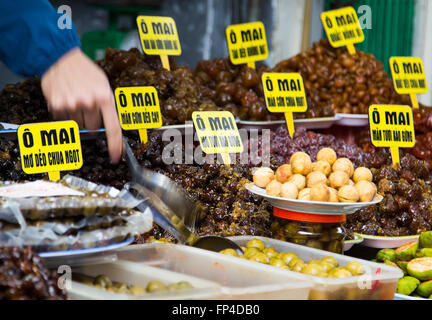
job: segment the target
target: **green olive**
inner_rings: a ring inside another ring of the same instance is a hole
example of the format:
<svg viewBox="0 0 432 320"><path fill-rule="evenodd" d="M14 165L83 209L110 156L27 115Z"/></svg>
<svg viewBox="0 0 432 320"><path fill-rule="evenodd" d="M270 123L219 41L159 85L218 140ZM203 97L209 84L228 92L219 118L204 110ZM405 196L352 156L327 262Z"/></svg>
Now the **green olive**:
<svg viewBox="0 0 432 320"><path fill-rule="evenodd" d="M364 273L364 269L362 265L359 262L353 261L349 263L348 263L346 267L346 269L352 273L354 275L360 275Z"/></svg>
<svg viewBox="0 0 432 320"><path fill-rule="evenodd" d="M316 276L321 273L323 273L323 271L320 266L321 265L315 264L307 264L302 270L301 272L305 274Z"/></svg>
<svg viewBox="0 0 432 320"><path fill-rule="evenodd" d="M293 268L294 265L299 262L303 262L304 264L303 260L297 257L292 259L291 260L288 265L291 268Z"/></svg>
<svg viewBox="0 0 432 320"><path fill-rule="evenodd" d="M343 244L341 240L335 240L331 242L330 242L327 248L328 251L336 253L342 253L343 249Z"/></svg>
<svg viewBox="0 0 432 320"><path fill-rule="evenodd" d="M258 239L251 239L247 244L247 248L257 248L257 249L262 251L265 247L265 246L264 242Z"/></svg>
<svg viewBox="0 0 432 320"><path fill-rule="evenodd" d="M320 266L322 261L320 260L309 260L311 261L307 262L308 265L312 264L316 264L316 265Z"/></svg>
<svg viewBox="0 0 432 320"><path fill-rule="evenodd" d="M99 285L104 288L110 287L112 286L112 282L108 276L104 275L99 275L94 279L93 284L95 285Z"/></svg>
<svg viewBox="0 0 432 320"><path fill-rule="evenodd" d="M332 277L337 278L341 278L348 277L352 276L351 272L344 268L340 267L336 268L335 268L329 272L329 276Z"/></svg>
<svg viewBox="0 0 432 320"><path fill-rule="evenodd" d="M284 266L280 266L281 269L292 270L286 265L282 265Z"/></svg>
<svg viewBox="0 0 432 320"><path fill-rule="evenodd" d="M323 249L323 243L318 240L309 240L306 242L306 246L317 249Z"/></svg>
<svg viewBox="0 0 432 320"><path fill-rule="evenodd" d="M267 264L269 263L269 259L264 253L260 252L257 253L248 259L251 261L253 261L262 263Z"/></svg>
<svg viewBox="0 0 432 320"><path fill-rule="evenodd" d="M166 290L169 291L177 291L179 289L177 284L175 283L171 284L170 284L166 286Z"/></svg>
<svg viewBox="0 0 432 320"><path fill-rule="evenodd" d="M328 277L328 273L324 272L319 272L317 275L317 276L322 277Z"/></svg>
<svg viewBox="0 0 432 320"><path fill-rule="evenodd" d="M283 260L273 257L274 258L270 258L270 265L278 267L286 266L285 262Z"/></svg>
<svg viewBox="0 0 432 320"><path fill-rule="evenodd" d="M263 250L262 252L266 255L267 255L268 258L272 258L277 256L280 253L273 248L269 247L264 249Z"/></svg>
<svg viewBox="0 0 432 320"><path fill-rule="evenodd" d="M144 287L138 286L132 286L129 290L129 292L133 295L142 295L146 293L146 291Z"/></svg>
<svg viewBox="0 0 432 320"><path fill-rule="evenodd" d="M147 286L146 291L152 293L152 292L156 292L166 290L166 286L162 282L154 280L153 280L149 282Z"/></svg>
<svg viewBox="0 0 432 320"><path fill-rule="evenodd" d="M260 251L260 250L255 247L250 247L249 249L248 247L244 253L244 256L248 259L254 255L261 252Z"/></svg>
<svg viewBox="0 0 432 320"><path fill-rule="evenodd" d="M238 255L236 251L233 249L230 248L220 251L220 253L231 256L235 256L237 257Z"/></svg>
<svg viewBox="0 0 432 320"><path fill-rule="evenodd" d="M127 283L123 282L117 282L119 283L115 283L114 286L113 284L114 288L119 289L125 289L127 290L129 285Z"/></svg>
<svg viewBox="0 0 432 320"><path fill-rule="evenodd" d="M293 253L280 253L277 257L282 260L288 265L293 258L297 258L297 256Z"/></svg>
<svg viewBox="0 0 432 320"><path fill-rule="evenodd" d="M293 222L286 224L284 227L284 234L289 237L291 237L295 235L299 232L301 227L300 223L294 222Z"/></svg>
<svg viewBox="0 0 432 320"><path fill-rule="evenodd" d="M322 258L321 261L330 263L334 268L338 267L338 262L336 258L332 256L326 256Z"/></svg>
<svg viewBox="0 0 432 320"><path fill-rule="evenodd" d="M193 288L192 284L188 283L190 282L185 281L181 281L177 283L178 289L180 290L184 289L188 289Z"/></svg>
<svg viewBox="0 0 432 320"><path fill-rule="evenodd" d="M292 268L291 266L291 270L297 272L301 272L306 266L306 264L302 261L297 261L293 266Z"/></svg>

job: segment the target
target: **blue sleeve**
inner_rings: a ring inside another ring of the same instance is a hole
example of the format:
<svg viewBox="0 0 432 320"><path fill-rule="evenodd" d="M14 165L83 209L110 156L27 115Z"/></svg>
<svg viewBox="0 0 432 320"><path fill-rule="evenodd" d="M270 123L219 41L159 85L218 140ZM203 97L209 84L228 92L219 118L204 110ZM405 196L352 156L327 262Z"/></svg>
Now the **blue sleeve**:
<svg viewBox="0 0 432 320"><path fill-rule="evenodd" d="M61 29L58 25L58 21L62 14L57 13L48 0L0 0L0 59L13 71L18 74L25 76L37 76L41 77L60 57L72 49L80 46L79 38L74 28L68 29L67 28Z"/></svg>

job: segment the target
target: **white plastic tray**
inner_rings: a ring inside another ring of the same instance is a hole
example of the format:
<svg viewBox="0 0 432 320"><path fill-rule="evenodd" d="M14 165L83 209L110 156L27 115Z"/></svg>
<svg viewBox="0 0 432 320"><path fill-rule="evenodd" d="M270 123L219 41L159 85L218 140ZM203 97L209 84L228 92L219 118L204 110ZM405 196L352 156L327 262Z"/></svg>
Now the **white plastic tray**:
<svg viewBox="0 0 432 320"><path fill-rule="evenodd" d="M368 126L369 121L368 116L368 114L354 114L336 113L336 116L339 118L336 124L342 126L348 126L355 127Z"/></svg>
<svg viewBox="0 0 432 320"><path fill-rule="evenodd" d="M349 250L354 246L352 245L358 244L364 241L363 237L362 236L358 234L354 234L354 238L353 240L349 240L345 241L344 242L343 250L344 252Z"/></svg>
<svg viewBox="0 0 432 320"><path fill-rule="evenodd" d="M131 262L125 261L118 261L114 263L86 266L75 269L73 269L73 273L78 273L94 277L101 274L107 275L112 281L121 282L125 282L134 285L138 285L146 287L149 281L153 280L157 280L167 284L176 283L182 281L188 281L194 288L184 290L152 293L147 293L139 296L114 293L83 284L72 280L72 287L68 292L69 299L78 300L136 300L147 299L156 300L174 299L178 300L191 299L208 299L213 298L219 295L221 289L218 284L186 275Z"/></svg>
<svg viewBox="0 0 432 320"><path fill-rule="evenodd" d="M173 271L216 282L222 286L221 295L217 299L234 299L238 300L267 299L296 300L306 300L313 282L301 274L279 270L269 266L201 249L180 245L154 243L152 244L135 245L117 250L116 253L119 259L134 261Z"/></svg>
<svg viewBox="0 0 432 320"><path fill-rule="evenodd" d="M428 300L430 301L431 299L417 297L409 296L402 294L396 293L394 299L395 300Z"/></svg>
<svg viewBox="0 0 432 320"><path fill-rule="evenodd" d="M245 186L249 191L264 198L268 201L275 207L291 211L314 214L333 215L343 214L343 215L355 213L358 210L364 207L378 203L382 200L382 196L378 195L370 202L342 203L344 202L328 202L312 201L293 199L288 199L280 197L276 197L267 195L266 190L257 186L252 183L250 183Z"/></svg>
<svg viewBox="0 0 432 320"><path fill-rule="evenodd" d="M409 236L395 237L373 236L374 235L358 234L365 239L364 240L362 244L362 245L374 248L380 248L378 249L387 248L396 248L408 243L413 242L418 240L419 236L420 235Z"/></svg>
<svg viewBox="0 0 432 320"><path fill-rule="evenodd" d="M280 252L290 252L294 253L300 258L305 261L320 259L326 256L334 256L342 267L352 261L356 261L362 264L366 271L365 275L342 278L326 278L314 276L306 276L310 279L313 280L315 284L310 293L309 299L316 300L350 300L354 299L393 300L398 281L403 275L400 269L389 266L338 254L273 239L263 237L246 236L230 237L230 239L242 246L246 245L248 241L255 238L260 239L264 242L266 246L270 246ZM286 270L282 271L289 273L296 273ZM255 264L260 264L257 262L249 262ZM274 269L279 269L276 267L270 267Z"/></svg>
<svg viewBox="0 0 432 320"><path fill-rule="evenodd" d="M324 129L329 128L339 120L339 117L336 116L332 117L315 118L305 119L294 119L294 123L295 127L304 127L307 129ZM239 128L254 129L271 129L277 127L286 123L286 120L262 121L253 121L239 120L238 123Z"/></svg>

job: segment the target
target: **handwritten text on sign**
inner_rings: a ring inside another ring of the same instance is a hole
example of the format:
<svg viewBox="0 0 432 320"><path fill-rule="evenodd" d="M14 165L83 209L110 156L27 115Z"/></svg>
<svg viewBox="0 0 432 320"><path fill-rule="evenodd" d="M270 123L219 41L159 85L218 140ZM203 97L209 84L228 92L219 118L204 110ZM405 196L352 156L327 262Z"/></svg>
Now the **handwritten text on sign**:
<svg viewBox="0 0 432 320"><path fill-rule="evenodd" d="M58 122L52 122L20 125L17 131L21 158L22 168L25 173L29 174L80 169L83 163L79 131L78 124L74 121L62 121Z"/></svg>
<svg viewBox="0 0 432 320"><path fill-rule="evenodd" d="M426 93L428 89L422 61L420 58L412 57L390 57L390 65L394 86L397 93L402 94L417 94Z"/></svg>
<svg viewBox="0 0 432 320"><path fill-rule="evenodd" d="M270 112L305 112L307 109L307 105L302 76L297 73L264 73L262 76L262 81L267 107Z"/></svg>
<svg viewBox="0 0 432 320"><path fill-rule="evenodd" d="M115 90L116 103L121 126L124 130L133 130L157 128L162 127L162 121L160 108L157 91L154 87L120 87Z"/></svg>
<svg viewBox="0 0 432 320"><path fill-rule="evenodd" d="M376 147L401 147L405 148L414 147L415 143L415 137L413 121L412 110L409 106L395 105L372 105L369 109L369 117L371 141Z"/></svg>
<svg viewBox="0 0 432 320"><path fill-rule="evenodd" d="M226 35L231 62L234 64L241 64L263 60L267 59L268 55L268 49L264 24L261 22L255 22L249 23L231 25L226 28Z"/></svg>
<svg viewBox="0 0 432 320"><path fill-rule="evenodd" d="M227 111L197 111L192 113L192 118L197 135L202 149L205 153L209 154L222 153L220 154L235 153L239 153L243 152L243 145L233 114Z"/></svg>
<svg viewBox="0 0 432 320"><path fill-rule="evenodd" d="M148 16L138 16L136 20L137 22L140 38L143 50L146 54L153 55L181 55L181 48L178 34L175 21L170 17Z"/></svg>
<svg viewBox="0 0 432 320"><path fill-rule="evenodd" d="M326 11L321 14L322 23L331 45L334 47L338 47L352 45L364 41L364 35L359 23L358 19L357 14L353 7L347 7L339 9Z"/></svg>

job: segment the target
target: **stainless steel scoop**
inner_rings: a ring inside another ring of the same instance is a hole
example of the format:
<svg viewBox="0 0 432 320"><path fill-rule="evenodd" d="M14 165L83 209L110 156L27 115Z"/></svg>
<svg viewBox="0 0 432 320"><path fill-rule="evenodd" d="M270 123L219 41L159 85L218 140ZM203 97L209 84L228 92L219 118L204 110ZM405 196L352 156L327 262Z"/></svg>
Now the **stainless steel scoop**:
<svg viewBox="0 0 432 320"><path fill-rule="evenodd" d="M196 228L197 220L200 215L201 210L195 203L188 199L183 189L166 176L148 169L141 167L138 163L125 137L123 141L123 146L126 153L127 162L132 176L132 182L125 185L128 190L142 198L151 208L153 213L154 221L183 244L188 244L192 246L217 252L229 248L235 249L238 253L243 253L242 249L237 244L230 240L219 236L209 236L199 237L196 233Z"/></svg>

